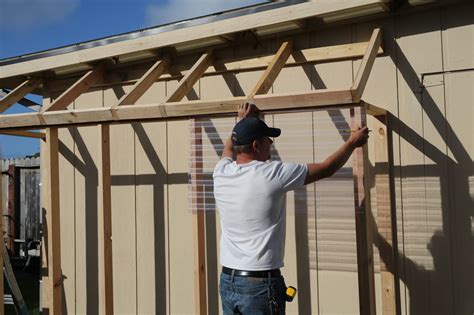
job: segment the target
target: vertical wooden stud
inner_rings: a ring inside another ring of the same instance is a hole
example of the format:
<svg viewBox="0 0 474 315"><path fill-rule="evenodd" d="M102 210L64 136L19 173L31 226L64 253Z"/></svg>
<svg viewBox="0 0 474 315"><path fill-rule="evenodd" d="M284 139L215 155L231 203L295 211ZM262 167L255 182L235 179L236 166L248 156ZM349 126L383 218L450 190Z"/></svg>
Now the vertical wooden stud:
<svg viewBox="0 0 474 315"><path fill-rule="evenodd" d="M3 164L1 158L2 160L2 148L0 143L0 252L3 253L4 244L3 231L3 207L4 203L3 192ZM4 297L3 293L4 291L4 280L3 276L1 277L0 278L0 314L4 314ZM3 270L3 255L0 255L0 270Z"/></svg>
<svg viewBox="0 0 474 315"><path fill-rule="evenodd" d="M196 314L204 315L207 314L207 293L206 270L205 234L205 216L204 209L200 210L198 206L196 211L193 215L193 224L195 239L194 237L195 265L195 308ZM201 150L195 150L195 156L193 166L193 173L194 171L196 185L195 190L195 204L200 205L204 203L202 180L203 165L202 152ZM199 123L194 118L191 123L195 134L194 139L195 143L195 147L202 145L202 129Z"/></svg>
<svg viewBox="0 0 474 315"><path fill-rule="evenodd" d="M103 254L103 278L101 282L101 286L100 291L103 308L102 313L109 315L113 314L113 269L112 242L112 222L111 199L111 178L110 155L110 126L107 124L102 124L101 127L100 141L101 159L99 185L101 194L99 206L99 210L102 216L102 224L103 242L102 246Z"/></svg>
<svg viewBox="0 0 474 315"><path fill-rule="evenodd" d="M370 221L368 217L371 213L370 204L370 193L369 188L364 177L364 171L368 162L367 145L355 150L353 154L353 167L354 189L356 231L357 253L358 276L359 294L359 304L360 314L369 314L371 315L376 313L375 302L374 273L373 258L372 235L372 231L369 225ZM365 125L365 111L363 106L351 108L352 129Z"/></svg>
<svg viewBox="0 0 474 315"><path fill-rule="evenodd" d="M377 212L379 235L384 238L384 246L379 246L382 295L382 310L384 315L393 314L398 314L397 308L396 289L396 281L395 258L397 245L394 236L395 211L392 202L392 197L394 192L391 180L390 158L390 141L388 131L388 124L387 115L376 116L374 120L374 130L375 168L375 180L377 199Z"/></svg>
<svg viewBox="0 0 474 315"><path fill-rule="evenodd" d="M49 310L49 314L62 314L62 277L61 266L60 243L60 221L59 196L60 192L59 179L59 164L58 141L58 128L46 128L46 146L47 154L44 172L46 178L44 187L45 191L44 210L46 213L46 220L45 224L47 232L47 242L43 244L47 249L47 273L48 279L45 289L49 292L45 295L47 299L46 303Z"/></svg>

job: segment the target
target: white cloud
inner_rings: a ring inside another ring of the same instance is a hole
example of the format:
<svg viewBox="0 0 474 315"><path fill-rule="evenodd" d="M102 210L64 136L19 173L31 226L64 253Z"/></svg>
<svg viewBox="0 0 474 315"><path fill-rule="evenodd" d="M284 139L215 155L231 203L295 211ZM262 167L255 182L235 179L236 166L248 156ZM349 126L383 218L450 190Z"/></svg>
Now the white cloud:
<svg viewBox="0 0 474 315"><path fill-rule="evenodd" d="M65 18L75 10L80 0L0 0L0 27L6 30L24 30L31 29L33 27L49 24L64 20Z"/></svg>
<svg viewBox="0 0 474 315"><path fill-rule="evenodd" d="M146 20L147 26L151 26L185 19L219 12L226 10L242 7L253 4L267 2L260 0L183 0L170 0L163 4L152 4L148 5L146 13Z"/></svg>

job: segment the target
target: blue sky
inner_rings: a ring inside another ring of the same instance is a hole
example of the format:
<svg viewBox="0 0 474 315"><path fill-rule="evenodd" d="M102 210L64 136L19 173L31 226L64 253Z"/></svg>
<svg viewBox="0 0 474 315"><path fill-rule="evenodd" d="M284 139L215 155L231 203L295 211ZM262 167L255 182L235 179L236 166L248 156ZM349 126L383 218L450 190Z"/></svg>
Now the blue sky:
<svg viewBox="0 0 474 315"><path fill-rule="evenodd" d="M131 0L0 0L0 59L39 51L136 30L182 19L213 13L234 8L268 1L260 0ZM34 154L39 151L39 140L0 135L0 142L4 157L16 157ZM19 105L16 105L5 113L27 112L28 110ZM42 98L30 94L27 98L40 103Z"/></svg>

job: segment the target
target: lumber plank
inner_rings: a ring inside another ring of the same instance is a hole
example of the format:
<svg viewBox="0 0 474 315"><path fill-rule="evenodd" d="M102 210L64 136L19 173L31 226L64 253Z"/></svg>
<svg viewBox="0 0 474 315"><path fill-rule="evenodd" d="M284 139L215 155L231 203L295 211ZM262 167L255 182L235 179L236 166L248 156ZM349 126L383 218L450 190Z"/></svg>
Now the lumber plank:
<svg viewBox="0 0 474 315"><path fill-rule="evenodd" d="M59 55L3 66L0 72L0 78L4 78L77 64L84 63L117 56L174 45L179 43L197 41L211 37L253 29L264 26L275 25L280 23L313 17L320 17L334 12L345 13L349 19L352 11L354 15L360 14L356 8L371 8L385 11L385 2L378 0L352 0L346 1L307 2L264 12L204 24L189 28L180 29L130 40Z"/></svg>
<svg viewBox="0 0 474 315"><path fill-rule="evenodd" d="M353 92L354 98L360 100L361 98L367 82L376 57L381 44L382 37L380 28L375 28L367 46L367 49L365 53L355 79L351 88Z"/></svg>
<svg viewBox="0 0 474 315"><path fill-rule="evenodd" d="M253 89L248 95L249 99L253 97L258 94L266 94L269 90L280 72L285 65L286 62L292 51L292 46L291 42L287 41L282 43L282 44L267 68Z"/></svg>
<svg viewBox="0 0 474 315"><path fill-rule="evenodd" d="M2 167L0 163L0 212L2 215L0 215L0 235L2 235L2 240L0 243L0 250L3 252L5 245L3 241L3 208L4 203L3 192L3 175L1 171ZM0 294L0 314L4 314L4 277L2 277L4 276L0 277L0 292L2 292L2 294ZM3 270L4 264L3 259L3 255L0 255L0 270ZM2 146L0 143L0 162L3 157L2 152Z"/></svg>
<svg viewBox="0 0 474 315"><path fill-rule="evenodd" d="M197 210L193 213L194 245L195 270L194 275L195 291L195 310L196 314L204 315L207 314L207 290L205 240L205 217L204 210ZM203 197L203 186L199 184L199 179L202 179L202 171L203 167L202 152L196 150L193 165L193 169L197 180L196 187L195 204L201 204L204 202ZM202 145L202 128L193 118L192 123L192 127L195 133L194 140L196 145Z"/></svg>
<svg viewBox="0 0 474 315"><path fill-rule="evenodd" d="M248 97L236 97L231 99L210 101L206 100L177 102L170 104L132 105L123 105L118 107L113 115L110 107L76 110L70 110L47 112L43 114L16 114L0 116L0 131L18 129L38 129L50 126L66 126L83 125L117 121L142 121L146 120L185 117L194 117L218 114L229 114L237 112L237 105L246 101ZM256 95L253 100L262 111L285 110L292 110L296 109L338 106L355 103L349 90L315 90L315 91L293 94Z"/></svg>
<svg viewBox="0 0 474 315"><path fill-rule="evenodd" d="M11 131L5 130L7 131L0 131L0 134L6 135L10 135L15 136L33 138L44 139L46 138L46 134L43 132L37 132L22 130L15 130Z"/></svg>
<svg viewBox="0 0 474 315"><path fill-rule="evenodd" d="M65 91L55 100L50 104L42 108L41 113L44 113L50 111L63 110L83 93L89 89L89 87L102 78L105 70L105 65L106 64L102 63L94 68L88 71L77 81L69 88Z"/></svg>
<svg viewBox="0 0 474 315"><path fill-rule="evenodd" d="M25 81L18 86L1 99L0 100L0 113L2 113L19 101L28 94L30 93L40 85L41 85L42 81L40 78L30 78Z"/></svg>
<svg viewBox="0 0 474 315"><path fill-rule="evenodd" d="M113 296L113 267L112 244L112 214L111 183L110 148L110 124L102 124L100 131L100 151L101 159L99 184L101 195L99 207L102 217L103 231L103 242L102 246L103 254L103 279L100 290L101 294L102 304L104 308L102 312L104 314L110 315L114 313Z"/></svg>
<svg viewBox="0 0 474 315"><path fill-rule="evenodd" d="M46 213L46 219L47 241L44 246L47 247L47 270L49 279L45 288L48 292L46 295L46 304L49 308L49 314L62 314L62 277L61 264L60 241L60 225L59 198L60 194L59 177L59 154L58 147L59 143L58 136L58 129L54 127L46 129L46 141L47 159L44 172L46 179L44 209Z"/></svg>
<svg viewBox="0 0 474 315"><path fill-rule="evenodd" d="M128 105L133 105L151 86L166 70L170 62L170 58L167 56L153 64L150 68L134 85L131 91L120 98L120 100L113 106Z"/></svg>
<svg viewBox="0 0 474 315"><path fill-rule="evenodd" d="M353 169L354 191L356 231L357 255L358 275L359 297L359 313L365 315L372 315L376 313L375 302L374 268L373 261L372 230L369 225L371 213L370 204L370 188L365 181L364 175L365 169L368 165L367 145L355 150L353 154ZM365 126L365 113L363 105L351 109L351 129L356 129L360 126Z"/></svg>
<svg viewBox="0 0 474 315"><path fill-rule="evenodd" d="M208 68L213 61L213 50L209 50L201 56L189 71L179 82L178 86L171 95L167 98L167 102L177 102L184 98L194 85Z"/></svg>
<svg viewBox="0 0 474 315"><path fill-rule="evenodd" d="M387 115L376 116L373 127L374 131L375 169L375 181L377 200L377 211L379 235L384 238L384 244L389 245L379 247L382 296L382 312L384 315L393 314L397 314L396 286L395 285L396 279L395 260L397 244L393 234L395 218L396 213L392 202L392 198L394 191L391 179L392 176L390 166L391 162L389 158L391 152L390 147L391 143L389 137Z"/></svg>

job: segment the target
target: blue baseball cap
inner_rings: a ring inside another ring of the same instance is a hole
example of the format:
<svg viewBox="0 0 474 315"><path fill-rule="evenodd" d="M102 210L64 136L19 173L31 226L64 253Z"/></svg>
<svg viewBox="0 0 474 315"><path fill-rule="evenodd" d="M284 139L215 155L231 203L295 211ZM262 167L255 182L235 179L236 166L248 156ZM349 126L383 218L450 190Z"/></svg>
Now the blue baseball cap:
<svg viewBox="0 0 474 315"><path fill-rule="evenodd" d="M234 127L232 132L232 136L233 144L237 146L249 144L258 139L266 136L269 137L276 137L280 136L281 132L280 128L271 128L267 126L265 122L255 117L246 117L237 123Z"/></svg>

